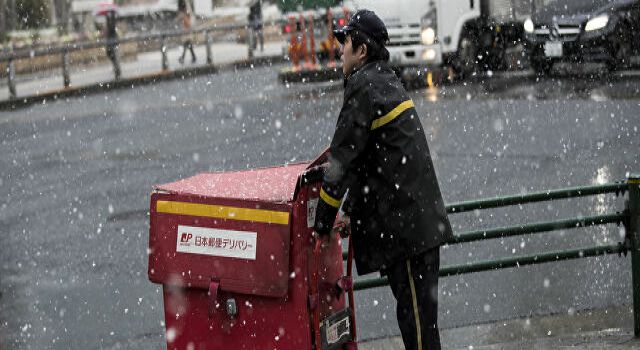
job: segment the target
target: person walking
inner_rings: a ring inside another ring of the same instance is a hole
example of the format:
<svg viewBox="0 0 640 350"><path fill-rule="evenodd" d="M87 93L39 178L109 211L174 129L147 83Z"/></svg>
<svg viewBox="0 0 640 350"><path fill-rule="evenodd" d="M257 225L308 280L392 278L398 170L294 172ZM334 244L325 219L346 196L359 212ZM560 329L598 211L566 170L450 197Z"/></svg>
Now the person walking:
<svg viewBox="0 0 640 350"><path fill-rule="evenodd" d="M265 51L264 50L264 35L263 31L262 8L262 0L255 0L254 3L249 6L249 12L248 19L249 25L251 32L251 48L255 50L259 42L261 52Z"/></svg>
<svg viewBox="0 0 640 350"><path fill-rule="evenodd" d="M447 216L425 134L413 102L388 63L389 53L385 47L389 39L387 30L381 19L372 11L360 10L351 17L347 25L333 32L341 45L341 58L344 77L344 99L331 143L315 218L314 233L318 239L328 240L340 206L345 211L344 220L351 227L356 267L359 275L378 271L387 277L397 304L397 319L406 349L436 350L441 348L437 319L439 258L439 247L453 238L451 226Z"/></svg>
<svg viewBox="0 0 640 350"><path fill-rule="evenodd" d="M105 17L106 23L103 36L106 40L106 53L108 57L111 61L113 65L114 69L114 75L116 80L119 80L121 77L121 71L119 58L118 51L118 46L117 42L118 38L117 29L117 15L116 10L112 8L105 13Z"/></svg>
<svg viewBox="0 0 640 350"><path fill-rule="evenodd" d="M179 11L178 19L180 22L184 31L190 31L192 27L192 19L191 12L189 6L185 6ZM191 33L188 33L183 45L182 53L179 59L179 64L184 64L184 60L187 50L189 50L191 54L192 59L192 63L196 63L197 59L194 51L192 37Z"/></svg>

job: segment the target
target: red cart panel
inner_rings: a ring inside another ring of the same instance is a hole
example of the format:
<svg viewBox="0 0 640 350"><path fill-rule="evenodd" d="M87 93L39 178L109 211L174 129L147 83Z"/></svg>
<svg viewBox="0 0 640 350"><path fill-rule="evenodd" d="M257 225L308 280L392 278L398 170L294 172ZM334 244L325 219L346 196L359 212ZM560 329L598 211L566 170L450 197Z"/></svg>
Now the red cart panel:
<svg viewBox="0 0 640 350"><path fill-rule="evenodd" d="M150 279L154 282L169 285L208 289L212 280L219 282L219 288L225 291L275 297L284 297L287 293L289 269L290 226L291 206L287 204L266 204L256 203L250 207L245 202L179 195L153 193L151 204L152 228L155 233L152 237L149 270Z"/></svg>
<svg viewBox="0 0 640 350"><path fill-rule="evenodd" d="M319 193L320 179L310 180L308 168L322 162L322 158L312 163L226 173L206 173L168 184L157 186L151 196L150 212L149 263L149 280L162 284L168 349L266 349L295 350L316 348L313 334L320 322L345 311L345 294L333 288L343 274L341 238L336 236L315 256L313 252L314 244L312 237L313 216ZM310 288L311 280L317 280L319 288Z"/></svg>

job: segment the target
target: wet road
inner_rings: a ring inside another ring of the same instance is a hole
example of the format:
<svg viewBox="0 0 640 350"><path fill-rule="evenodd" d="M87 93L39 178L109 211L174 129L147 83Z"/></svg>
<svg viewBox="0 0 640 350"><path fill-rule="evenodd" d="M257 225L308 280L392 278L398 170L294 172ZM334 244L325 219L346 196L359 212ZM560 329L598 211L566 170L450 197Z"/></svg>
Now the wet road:
<svg viewBox="0 0 640 350"><path fill-rule="evenodd" d="M150 187L205 171L243 169L309 160L328 144L342 98L341 83L279 86L274 69L260 68L253 71L232 72L48 103L0 115L0 349L155 349L164 345L161 287L148 283L146 253L148 236L147 215ZM430 140L431 150L446 202L622 180L627 172L640 172L640 78L634 76L537 79L528 76L512 75L410 92ZM444 278L440 286L440 322L445 327L538 314L571 313L581 309L631 304L629 260L614 256ZM565 231L443 248L442 265L618 241L624 232L614 225L604 227ZM475 228L616 212L622 208L622 198L598 196L589 198L479 212L452 216L456 233ZM357 294L360 337L374 338L398 333L392 297L388 289L380 288Z"/></svg>

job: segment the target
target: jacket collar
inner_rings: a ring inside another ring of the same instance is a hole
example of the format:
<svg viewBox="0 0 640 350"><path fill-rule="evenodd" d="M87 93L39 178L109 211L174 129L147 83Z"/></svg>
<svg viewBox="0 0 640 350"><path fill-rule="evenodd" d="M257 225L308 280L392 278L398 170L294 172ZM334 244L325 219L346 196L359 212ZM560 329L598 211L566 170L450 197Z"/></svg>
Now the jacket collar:
<svg viewBox="0 0 640 350"><path fill-rule="evenodd" d="M367 62L360 66L355 68L349 76L344 78L343 82L343 86L346 87L348 81L359 74L360 72L369 70L373 67L377 65L382 63L382 61L378 60L373 61Z"/></svg>

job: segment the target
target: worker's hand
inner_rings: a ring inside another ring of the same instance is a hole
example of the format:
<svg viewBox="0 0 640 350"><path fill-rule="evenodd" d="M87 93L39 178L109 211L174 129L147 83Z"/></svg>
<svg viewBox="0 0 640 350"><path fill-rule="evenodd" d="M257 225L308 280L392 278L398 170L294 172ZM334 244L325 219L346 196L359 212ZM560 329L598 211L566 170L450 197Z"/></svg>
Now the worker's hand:
<svg viewBox="0 0 640 350"><path fill-rule="evenodd" d="M314 242L320 241L321 243L321 247L324 248L328 246L331 238L329 237L332 236L328 233L322 234L314 230L312 233L312 237L314 238Z"/></svg>
<svg viewBox="0 0 640 350"><path fill-rule="evenodd" d="M316 217L313 228L314 232L318 237L323 236L328 236L332 233L332 228L331 224L333 224L333 221L329 222L329 220L321 220L320 218Z"/></svg>
<svg viewBox="0 0 640 350"><path fill-rule="evenodd" d="M351 228L350 223L350 218L348 215L344 214L340 217L339 221L335 223L332 229L332 234L340 234L341 238L345 238L349 236L351 230L349 229Z"/></svg>

